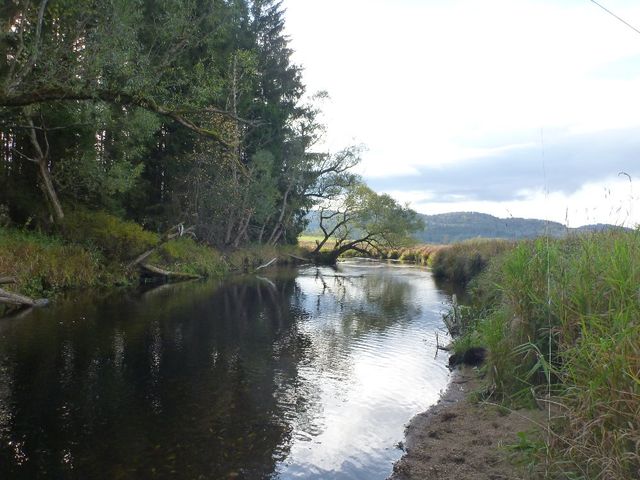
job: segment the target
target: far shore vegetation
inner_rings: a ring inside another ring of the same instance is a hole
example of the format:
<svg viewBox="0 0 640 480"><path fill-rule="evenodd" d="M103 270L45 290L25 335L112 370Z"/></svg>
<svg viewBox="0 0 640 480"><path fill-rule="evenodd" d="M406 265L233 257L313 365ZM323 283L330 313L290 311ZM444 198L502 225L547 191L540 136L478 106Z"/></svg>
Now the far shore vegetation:
<svg viewBox="0 0 640 480"><path fill-rule="evenodd" d="M322 104L329 99L326 92L307 92L302 79L302 67L294 64L284 22L284 8L279 0L241 0L208 4L179 0L172 2L84 2L9 2L2 7L3 33L0 37L0 266L0 278L6 277L0 303L21 301L15 295L48 295L69 288L132 283L140 275L154 274L182 278L217 275L271 260L276 251L294 249L309 211L331 205L344 215L339 224L326 224L338 249L327 256L321 248L310 253L314 261L334 263L340 254L363 243L391 246L422 226L412 210L368 188L353 169L360 161L361 145L350 145L331 153L319 148L326 129L322 122ZM346 246L343 241L356 229L364 234L360 241Z"/></svg>
<svg viewBox="0 0 640 480"><path fill-rule="evenodd" d="M204 278L221 278L229 274L251 271L275 258L279 258L279 263L285 263L306 253L295 246L248 245L240 249L224 251L202 244L188 235L163 242L161 235L142 229L137 223L122 220L105 212L78 211L69 211L61 231L53 234L27 228L0 227L0 278L4 278L7 284L0 287L36 298L44 297L54 298L61 293L91 288L135 285L141 280L137 266L129 265L132 259L146 251L153 251L144 261L163 270Z"/></svg>

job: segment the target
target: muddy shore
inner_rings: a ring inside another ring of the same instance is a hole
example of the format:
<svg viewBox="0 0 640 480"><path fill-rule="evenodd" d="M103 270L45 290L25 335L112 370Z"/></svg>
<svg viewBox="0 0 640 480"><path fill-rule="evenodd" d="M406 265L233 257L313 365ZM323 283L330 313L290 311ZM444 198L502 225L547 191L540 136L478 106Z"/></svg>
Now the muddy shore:
<svg viewBox="0 0 640 480"><path fill-rule="evenodd" d="M545 412L537 410L524 410L510 411L492 405L474 402L469 398L471 393L482 388L483 382L476 369L465 367L455 371L450 385L437 404L425 412L417 415L411 420L405 431L405 454L395 465L389 480L488 480L529 478L524 470L511 462L508 450L502 447L518 442L518 432L535 430L536 425L545 423Z"/></svg>

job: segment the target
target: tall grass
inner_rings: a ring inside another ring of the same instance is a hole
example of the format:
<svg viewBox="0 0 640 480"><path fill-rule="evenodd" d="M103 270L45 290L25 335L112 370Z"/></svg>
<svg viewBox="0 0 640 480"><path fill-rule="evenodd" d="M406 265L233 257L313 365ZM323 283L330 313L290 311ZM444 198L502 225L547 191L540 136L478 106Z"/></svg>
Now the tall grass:
<svg viewBox="0 0 640 480"><path fill-rule="evenodd" d="M101 261L101 255L97 252L86 249L76 245L69 245L60 238L42 235L38 233L2 228L0 226L0 276L11 276L16 278L17 284L12 287L27 295L39 297L70 288L85 287L97 285L100 281Z"/></svg>
<svg viewBox="0 0 640 480"><path fill-rule="evenodd" d="M521 243L492 262L488 269L471 284L476 326L461 342L487 347L489 351L487 371L495 393L505 400L520 402L533 399L554 404L560 416L550 425L546 475L552 478L627 479L640 477L640 231L599 233L561 240L543 239Z"/></svg>
<svg viewBox="0 0 640 480"><path fill-rule="evenodd" d="M481 272L488 264L490 259L499 255L507 250L512 248L515 244L509 241L496 239L474 239L458 243L439 249L436 254L431 265L435 277L440 280L445 280L459 284L466 285L470 280Z"/></svg>
<svg viewBox="0 0 640 480"><path fill-rule="evenodd" d="M125 267L135 256L159 244L160 238L158 234L144 230L140 225L104 212L91 212L81 209L69 212L57 236L14 228L0 227L0 276L14 276L18 282L5 288L33 297L51 297L64 290L101 286L108 286L135 283L138 273ZM234 272L251 271L275 257L279 258L279 263L286 263L291 259L287 254L302 255L296 247L248 246L242 249L222 253L189 237L182 237L163 244L148 258L147 262L164 269L176 272L194 274L204 277L220 277Z"/></svg>

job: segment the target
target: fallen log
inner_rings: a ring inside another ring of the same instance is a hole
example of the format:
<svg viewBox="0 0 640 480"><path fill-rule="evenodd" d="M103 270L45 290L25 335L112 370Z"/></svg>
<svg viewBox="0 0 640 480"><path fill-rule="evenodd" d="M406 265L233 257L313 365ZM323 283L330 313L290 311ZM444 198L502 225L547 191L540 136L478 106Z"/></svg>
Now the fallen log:
<svg viewBox="0 0 640 480"><path fill-rule="evenodd" d="M5 277L0 276L0 284L10 284L17 283L17 279L15 277L7 276L3 276Z"/></svg>
<svg viewBox="0 0 640 480"><path fill-rule="evenodd" d="M1 288L0 289L0 303L21 307L40 307L45 306L50 302L46 299L32 299L26 296L7 291Z"/></svg>
<svg viewBox="0 0 640 480"><path fill-rule="evenodd" d="M140 264L150 256L164 244L168 242L173 239L181 237L185 235L190 235L194 236L195 227L183 228L181 224L174 227L160 239L159 243L152 248L148 250L141 254L133 260L127 265L127 269L131 269L137 265ZM174 233L170 232L176 230Z"/></svg>
<svg viewBox="0 0 640 480"><path fill-rule="evenodd" d="M148 264L139 264L140 268L142 271L143 275L154 277L161 277L169 281L183 281L187 280L200 279L201 277L197 275L186 273L168 271L152 265Z"/></svg>

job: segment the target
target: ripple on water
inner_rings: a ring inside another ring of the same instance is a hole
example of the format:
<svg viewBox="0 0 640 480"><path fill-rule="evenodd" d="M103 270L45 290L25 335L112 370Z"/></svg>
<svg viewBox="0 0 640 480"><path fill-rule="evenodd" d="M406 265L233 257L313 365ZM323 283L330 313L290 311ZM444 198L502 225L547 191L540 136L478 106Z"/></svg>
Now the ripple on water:
<svg viewBox="0 0 640 480"><path fill-rule="evenodd" d="M403 439L403 428L410 418L433 403L449 378L444 357L434 357L435 334L442 326L440 315L446 296L437 290L427 270L395 264L349 261L336 269L309 267L297 272L265 272L272 284L250 278L218 285L214 282L165 286L161 289L108 297L80 296L0 325L0 478L213 478L348 479L384 479L391 472L392 464L402 453L394 446Z"/></svg>
<svg viewBox="0 0 640 480"><path fill-rule="evenodd" d="M287 460L278 466L278 478L356 479L360 478L383 479L390 473L392 464L402 453L393 446L403 439L404 424L415 414L425 409L436 400L439 392L446 384L448 373L443 358L435 358L428 347L441 327L442 294L438 294L429 275L422 270L412 268L409 274L402 266L394 265L348 263L338 275L320 270L307 270L304 286L317 297L315 301L324 305L300 327L310 338L315 355L300 373L301 382L322 406L315 414L323 417L322 429L315 430L311 439L307 428L296 427ZM343 288L343 281L351 277L348 292ZM385 302L376 301L376 296Z"/></svg>

